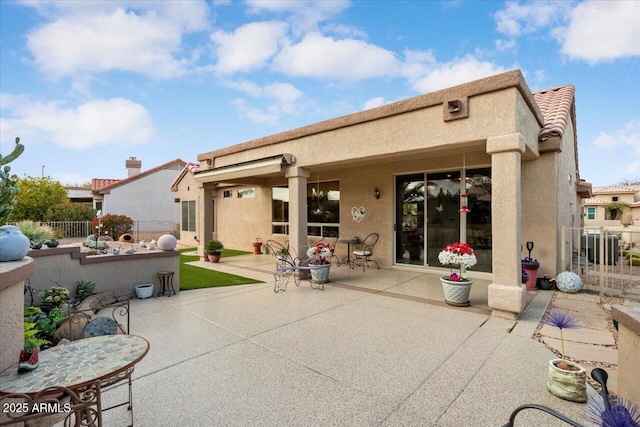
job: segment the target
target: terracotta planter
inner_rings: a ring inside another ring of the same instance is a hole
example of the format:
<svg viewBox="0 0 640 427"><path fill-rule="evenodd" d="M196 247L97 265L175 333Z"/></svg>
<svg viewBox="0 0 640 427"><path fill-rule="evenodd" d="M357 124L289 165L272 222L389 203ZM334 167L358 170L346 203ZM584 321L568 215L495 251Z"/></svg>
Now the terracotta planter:
<svg viewBox="0 0 640 427"><path fill-rule="evenodd" d="M556 366L563 359L554 359L549 361L549 369L547 386L550 392L556 396L566 400L577 402L586 402L587 398L586 387L586 370L578 364L568 361L564 361L570 366L578 368L575 372L561 369Z"/></svg>
<svg viewBox="0 0 640 427"><path fill-rule="evenodd" d="M522 269L524 269L529 278L525 284L527 290L535 290L537 281L537 272L539 267L539 263L522 263Z"/></svg>
<svg viewBox="0 0 640 427"><path fill-rule="evenodd" d="M449 280L447 276L440 277L442 283L445 301L449 305L461 307L470 306L469 297L473 281L458 282Z"/></svg>
<svg viewBox="0 0 640 427"><path fill-rule="evenodd" d="M207 256L210 262L214 263L218 263L221 257L221 252L216 252L212 253L207 253Z"/></svg>
<svg viewBox="0 0 640 427"><path fill-rule="evenodd" d="M253 244L252 242L253 248L253 254L257 255L262 253L261 249L262 243L263 242L254 242Z"/></svg>

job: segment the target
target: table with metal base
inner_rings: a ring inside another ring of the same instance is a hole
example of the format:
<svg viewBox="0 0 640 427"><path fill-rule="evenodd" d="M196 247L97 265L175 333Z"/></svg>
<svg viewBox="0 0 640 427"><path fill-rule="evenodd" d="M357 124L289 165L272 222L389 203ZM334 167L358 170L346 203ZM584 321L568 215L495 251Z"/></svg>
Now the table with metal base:
<svg viewBox="0 0 640 427"><path fill-rule="evenodd" d="M358 244L362 241L358 238L352 238L350 239L340 239L336 242L340 243L347 244L347 251L346 262L350 267L351 263L350 255L351 253L350 246L353 244Z"/></svg>
<svg viewBox="0 0 640 427"><path fill-rule="evenodd" d="M131 426L133 422L131 377L135 365L147 355L150 346L147 340L139 336L117 334L119 335L106 335L83 339L49 348L39 353L39 366L32 371L19 374L17 364L0 373L0 397L19 395L34 397L46 395L60 395L60 388L67 388L82 397L95 392L90 391L97 387L99 400L99 390L124 380L128 380L129 388L127 401L104 409L98 400L97 413L92 425L102 425L102 411L125 405L131 412ZM85 419L83 410L78 409L78 416Z"/></svg>
<svg viewBox="0 0 640 427"><path fill-rule="evenodd" d="M161 271L157 273L161 286L161 290L158 294L158 297L162 295L166 294L170 297L172 291L175 296L176 292L173 287L173 281L174 271Z"/></svg>

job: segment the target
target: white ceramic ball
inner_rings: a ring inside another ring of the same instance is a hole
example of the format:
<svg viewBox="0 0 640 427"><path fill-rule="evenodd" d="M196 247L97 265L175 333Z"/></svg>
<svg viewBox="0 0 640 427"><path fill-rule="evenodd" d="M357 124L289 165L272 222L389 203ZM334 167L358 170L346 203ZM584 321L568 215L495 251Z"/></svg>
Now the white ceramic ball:
<svg viewBox="0 0 640 427"><path fill-rule="evenodd" d="M157 243L157 247L162 250L165 251L169 251L174 249L177 245L177 241L176 237L170 234L164 234L158 239Z"/></svg>
<svg viewBox="0 0 640 427"><path fill-rule="evenodd" d="M570 293L575 293L579 292L582 288L583 284L581 278L575 273L566 271L557 275L556 280L556 285L558 289L563 292Z"/></svg>

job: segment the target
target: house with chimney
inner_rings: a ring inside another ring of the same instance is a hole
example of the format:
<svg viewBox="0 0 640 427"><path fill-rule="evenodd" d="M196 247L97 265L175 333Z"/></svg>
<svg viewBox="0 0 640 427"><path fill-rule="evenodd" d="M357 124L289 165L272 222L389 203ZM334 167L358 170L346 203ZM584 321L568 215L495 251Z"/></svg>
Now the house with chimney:
<svg viewBox="0 0 640 427"><path fill-rule="evenodd" d="M166 229L166 222L172 222L176 223L180 221L179 203L177 202L171 189L172 184L188 162L178 158L142 172L142 162L135 157L131 157L124 162L128 177L121 179L104 179L96 178L92 179L91 191L93 198L93 207L104 214L125 215L131 218L135 221L156 222L161 229Z"/></svg>

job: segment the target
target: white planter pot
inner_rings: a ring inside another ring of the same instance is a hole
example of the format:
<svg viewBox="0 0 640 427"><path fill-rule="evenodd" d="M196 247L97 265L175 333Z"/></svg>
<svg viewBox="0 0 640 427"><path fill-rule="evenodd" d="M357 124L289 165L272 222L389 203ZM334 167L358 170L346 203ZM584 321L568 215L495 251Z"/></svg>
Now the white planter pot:
<svg viewBox="0 0 640 427"><path fill-rule="evenodd" d="M153 296L154 286L153 284L144 284L142 285L137 285L135 288L136 296L140 299L145 299Z"/></svg>
<svg viewBox="0 0 640 427"><path fill-rule="evenodd" d="M566 400L577 402L587 402L586 383L586 370L578 364L568 361L564 361L569 365L580 369L576 371L568 371L559 368L555 365L563 359L554 359L549 362L548 382L547 386L550 392L556 396Z"/></svg>
<svg viewBox="0 0 640 427"><path fill-rule="evenodd" d="M329 282L329 273L331 264L325 264L327 265L316 266L312 266L315 267L310 269L311 279L312 283L323 284Z"/></svg>
<svg viewBox="0 0 640 427"><path fill-rule="evenodd" d="M449 280L444 275L441 279L445 300L448 305L462 307L470 305L469 296L473 281L458 282Z"/></svg>

